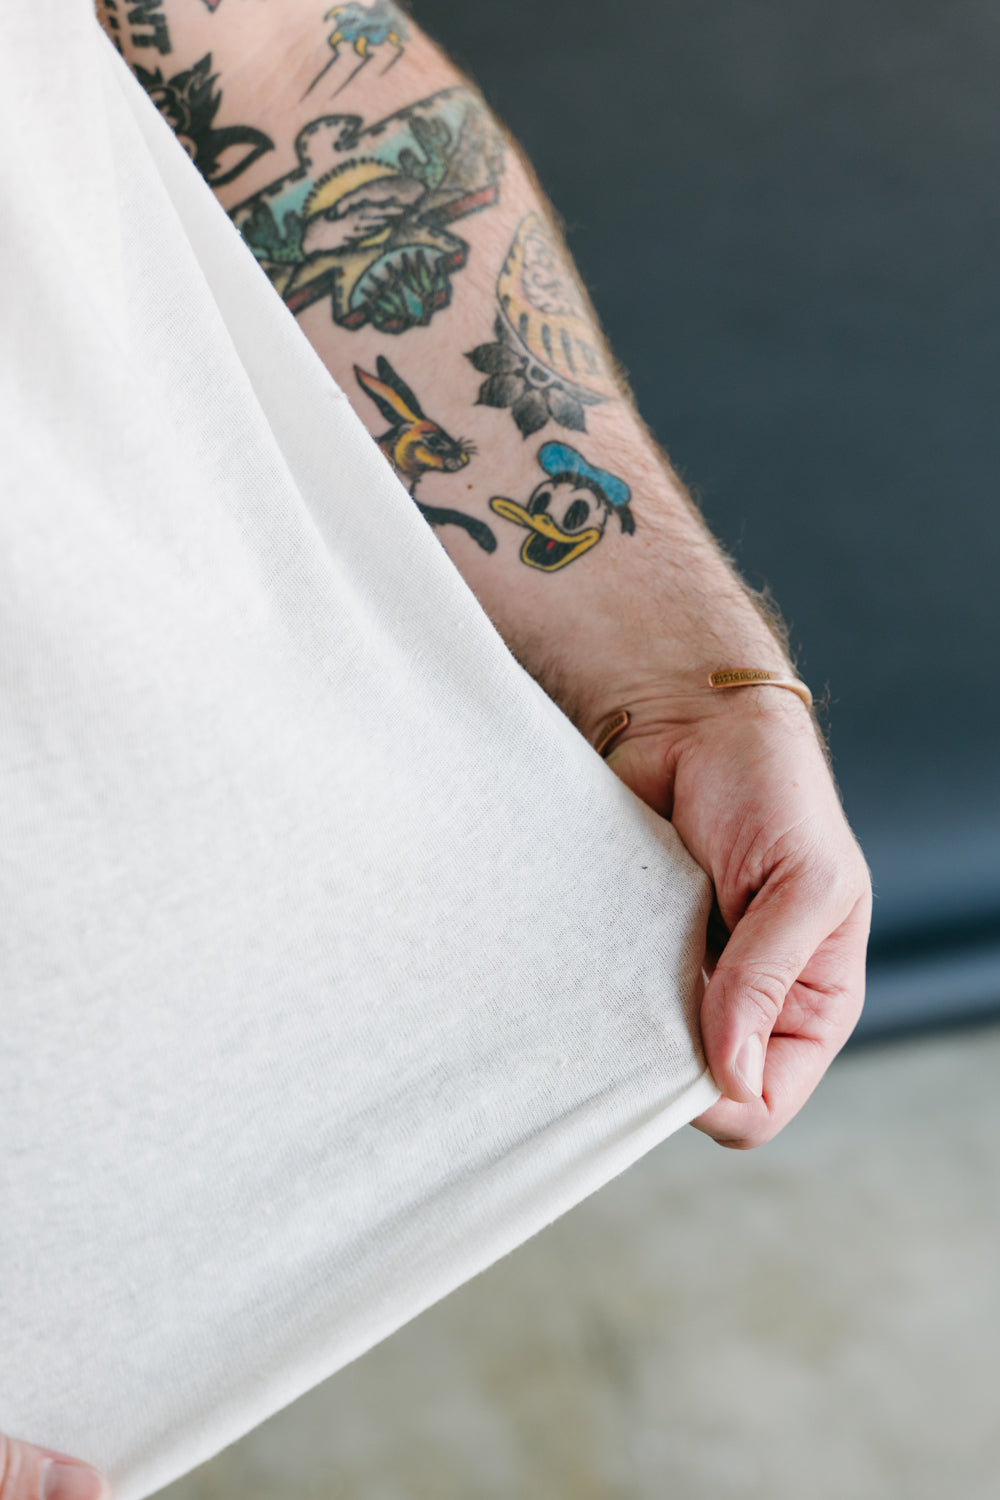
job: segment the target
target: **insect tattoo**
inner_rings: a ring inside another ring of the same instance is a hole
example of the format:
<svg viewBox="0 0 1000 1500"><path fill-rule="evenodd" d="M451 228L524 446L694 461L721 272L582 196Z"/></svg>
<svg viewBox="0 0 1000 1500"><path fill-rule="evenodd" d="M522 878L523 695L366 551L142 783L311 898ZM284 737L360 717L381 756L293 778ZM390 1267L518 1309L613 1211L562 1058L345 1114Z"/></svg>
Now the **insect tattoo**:
<svg viewBox="0 0 1000 1500"><path fill-rule="evenodd" d="M334 30L327 36L327 44L332 50L332 56L312 81L302 96L303 101L340 60L342 49L349 45L352 52L360 60L334 91L331 98L340 93L375 57L377 52L387 45L392 54L382 73L388 72L403 56L409 31L397 7L388 0L369 0L369 4L350 3L336 5L325 14L325 20L334 22Z"/></svg>

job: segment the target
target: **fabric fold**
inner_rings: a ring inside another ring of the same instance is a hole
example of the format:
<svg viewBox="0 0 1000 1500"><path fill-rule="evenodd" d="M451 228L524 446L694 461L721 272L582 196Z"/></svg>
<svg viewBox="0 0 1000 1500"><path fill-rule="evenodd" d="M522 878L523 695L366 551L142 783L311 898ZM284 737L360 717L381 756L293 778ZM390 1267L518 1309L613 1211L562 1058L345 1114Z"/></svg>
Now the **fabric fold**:
<svg viewBox="0 0 1000 1500"><path fill-rule="evenodd" d="M0 1021L0 1430L82 1456L109 1472L119 1500L140 1500L225 1446L562 1214L715 1101L696 1032L710 886L670 828L629 792L515 661L192 165L78 0L57 119L39 131L34 171L0 169L3 454L0 458ZM27 139L45 103L44 64L62 7L44 1L0 22L2 90ZM28 254L35 225L52 225L63 144L95 205L60 241ZM104 109L84 163L67 138L98 94ZM58 276L76 236L79 263ZM83 266L90 294L72 295Z"/></svg>

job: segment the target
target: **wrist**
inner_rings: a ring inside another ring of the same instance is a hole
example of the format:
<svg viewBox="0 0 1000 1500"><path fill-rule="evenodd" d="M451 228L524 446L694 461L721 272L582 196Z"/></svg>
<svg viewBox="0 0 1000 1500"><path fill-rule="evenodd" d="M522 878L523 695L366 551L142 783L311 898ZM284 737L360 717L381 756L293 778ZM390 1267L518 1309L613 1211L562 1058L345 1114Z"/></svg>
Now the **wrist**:
<svg viewBox="0 0 1000 1500"><path fill-rule="evenodd" d="M695 549L672 546L665 554L654 548L617 577L612 574L584 594L562 593L558 608L526 609L523 593L516 617L508 600L498 601L493 620L516 656L593 745L611 715L624 707L630 715L629 737L670 723L678 725L713 716L796 711L807 723L812 718L805 703L792 692L771 685L713 688L709 676L724 669L757 668L789 681L797 677L780 638L763 619L712 543L708 556L694 556Z"/></svg>
<svg viewBox="0 0 1000 1500"><path fill-rule="evenodd" d="M595 610L588 620L588 633L573 636L578 650L576 675L567 661L560 676L567 686L576 686L573 717L582 733L594 744L607 719L621 708L630 714L629 736L654 727L736 715L777 714L812 722L809 692L803 683L798 691L777 685L800 681L780 638L763 619L717 553L713 575L689 569L683 587L664 597L673 570L665 570L660 589L643 591L635 579L615 618L602 620ZM753 669L771 674L772 682L725 685L712 683L713 674Z"/></svg>
<svg viewBox="0 0 1000 1500"><path fill-rule="evenodd" d="M708 674L697 673L649 683L618 696L606 713L598 712L577 722L581 731L603 756L630 740L676 738L695 727L723 724L732 720L780 722L793 730L797 727L817 737L818 728L808 689L800 680L782 675L767 683L753 684L721 690L712 686Z"/></svg>

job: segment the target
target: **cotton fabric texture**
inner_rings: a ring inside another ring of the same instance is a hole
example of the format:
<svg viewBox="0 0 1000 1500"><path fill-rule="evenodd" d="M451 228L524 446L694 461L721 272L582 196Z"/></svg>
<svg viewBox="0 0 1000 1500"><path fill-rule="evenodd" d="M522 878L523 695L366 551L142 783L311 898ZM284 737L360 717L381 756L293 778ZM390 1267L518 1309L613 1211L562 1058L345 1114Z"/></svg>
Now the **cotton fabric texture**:
<svg viewBox="0 0 1000 1500"><path fill-rule="evenodd" d="M0 674L0 1431L77 1454L107 1470L121 1500L137 1500L218 1451L564 1212L716 1100L695 1033L709 884L666 824L634 798L514 660L161 118L98 29L86 1L33 0L0 16L0 324Z"/></svg>

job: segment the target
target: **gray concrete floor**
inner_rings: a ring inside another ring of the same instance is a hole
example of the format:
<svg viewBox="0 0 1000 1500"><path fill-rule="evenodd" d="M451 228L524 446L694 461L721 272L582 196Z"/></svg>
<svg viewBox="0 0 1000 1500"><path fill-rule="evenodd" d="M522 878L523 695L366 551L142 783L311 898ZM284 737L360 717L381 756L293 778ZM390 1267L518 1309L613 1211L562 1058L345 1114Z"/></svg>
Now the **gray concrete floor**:
<svg viewBox="0 0 1000 1500"><path fill-rule="evenodd" d="M774 1143L752 1154L728 1154L688 1129L515 1253L161 1495L167 1500L605 1500L888 1500L994 1500L1000 1490L1000 1037L999 1027L851 1052L839 1061L807 1109Z"/></svg>

